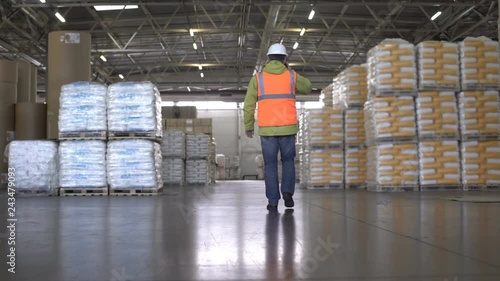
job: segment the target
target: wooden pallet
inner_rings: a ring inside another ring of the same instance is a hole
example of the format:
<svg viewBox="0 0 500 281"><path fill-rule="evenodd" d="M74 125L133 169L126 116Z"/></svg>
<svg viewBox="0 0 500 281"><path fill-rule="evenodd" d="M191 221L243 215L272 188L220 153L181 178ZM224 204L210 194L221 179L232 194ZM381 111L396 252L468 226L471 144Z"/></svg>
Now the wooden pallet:
<svg viewBox="0 0 500 281"><path fill-rule="evenodd" d="M88 132L63 132L59 133L58 138L60 140L106 140L106 131L90 131Z"/></svg>
<svg viewBox="0 0 500 281"><path fill-rule="evenodd" d="M345 189L349 189L364 190L367 188L365 184L346 184L345 187Z"/></svg>
<svg viewBox="0 0 500 281"><path fill-rule="evenodd" d="M393 96L397 97L408 96L416 96L418 95L418 91L416 90L376 90L374 94L371 94L371 96L378 97L389 97Z"/></svg>
<svg viewBox="0 0 500 281"><path fill-rule="evenodd" d="M28 190L15 188L15 195L18 196L22 197L39 196L57 196L58 194L58 190L55 188L50 191L46 190L48 189L44 189Z"/></svg>
<svg viewBox="0 0 500 281"><path fill-rule="evenodd" d="M462 91L483 91L488 90L499 91L500 89L500 87L497 85L492 85L476 84L472 84L470 85L462 85Z"/></svg>
<svg viewBox="0 0 500 281"><path fill-rule="evenodd" d="M488 185L475 185L469 184L471 185L465 185L463 186L463 190L468 191L500 191L500 185L496 184Z"/></svg>
<svg viewBox="0 0 500 281"><path fill-rule="evenodd" d="M419 138L418 136L419 141L431 140L435 141L444 140L460 140L460 136L459 134L453 135L420 135L419 133Z"/></svg>
<svg viewBox="0 0 500 281"><path fill-rule="evenodd" d="M368 191L383 192L395 192L414 191L419 191L419 189L418 185L368 185L367 188Z"/></svg>
<svg viewBox="0 0 500 281"><path fill-rule="evenodd" d="M92 188L82 187L84 188L60 188L59 193L59 195L64 197L69 196L108 196L108 187Z"/></svg>
<svg viewBox="0 0 500 281"><path fill-rule="evenodd" d="M116 189L110 189L109 191L109 195L112 196L155 196L159 194L161 189L155 188L118 188Z"/></svg>
<svg viewBox="0 0 500 281"><path fill-rule="evenodd" d="M462 141L478 141L485 140L483 141L490 140L500 140L500 135L462 135L461 137Z"/></svg>
<svg viewBox="0 0 500 281"><path fill-rule="evenodd" d="M443 91L458 92L460 91L460 87L457 88L456 86L452 85L444 84L446 85L420 85L419 87L419 91Z"/></svg>
<svg viewBox="0 0 500 281"><path fill-rule="evenodd" d="M109 131L108 134L108 139L111 140L135 139L144 139L157 141L161 141L161 137L157 136L157 132L155 131L143 131L127 132L113 131Z"/></svg>
<svg viewBox="0 0 500 281"><path fill-rule="evenodd" d="M418 139L415 135L414 137L390 137L376 138L376 140L374 141L367 141L367 143L369 146L381 143L418 143Z"/></svg>
<svg viewBox="0 0 500 281"><path fill-rule="evenodd" d="M345 188L343 184L307 184L306 183L305 188L309 189L318 190L342 190Z"/></svg>
<svg viewBox="0 0 500 281"><path fill-rule="evenodd" d="M421 185L420 188L421 191L459 191L463 190L463 189L462 185L454 185L440 184L437 184L433 185Z"/></svg>

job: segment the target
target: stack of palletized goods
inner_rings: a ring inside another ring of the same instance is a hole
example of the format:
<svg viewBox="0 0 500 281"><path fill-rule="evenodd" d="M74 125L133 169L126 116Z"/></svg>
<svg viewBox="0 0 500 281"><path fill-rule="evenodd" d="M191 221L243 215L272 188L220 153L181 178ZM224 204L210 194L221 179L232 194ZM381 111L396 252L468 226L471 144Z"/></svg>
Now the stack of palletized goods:
<svg viewBox="0 0 500 281"><path fill-rule="evenodd" d="M10 183L7 187L15 189L16 194L37 195L57 195L58 181L58 146L56 142L52 141L13 141L6 147L6 154L8 158L9 173Z"/></svg>
<svg viewBox="0 0 500 281"><path fill-rule="evenodd" d="M211 137L210 149L209 158L209 174L210 182L211 184L215 184L216 180L216 168L217 170L216 163L216 158L215 160L216 154L216 145L215 138Z"/></svg>
<svg viewBox="0 0 500 281"><path fill-rule="evenodd" d="M107 147L107 176L110 187L110 195L152 194L157 194L163 185L161 174L162 157L160 144L150 140L134 139L119 140L109 141Z"/></svg>
<svg viewBox="0 0 500 281"><path fill-rule="evenodd" d="M343 113L341 108L325 108L307 110L301 118L301 126L302 148L300 153L301 161L300 176L303 182L302 185L308 188L344 188L343 169Z"/></svg>
<svg viewBox="0 0 500 281"><path fill-rule="evenodd" d="M216 157L216 162L217 166L216 177L217 180L226 180L225 165L225 155L223 154L217 154Z"/></svg>
<svg viewBox="0 0 500 281"><path fill-rule="evenodd" d="M320 96L320 102L322 102L325 107L331 107L333 106L333 102L332 97L333 99L333 93L335 85L334 83L330 85L322 90Z"/></svg>
<svg viewBox="0 0 500 281"><path fill-rule="evenodd" d="M187 157L186 166L186 182L189 184L200 184L205 185L209 183L209 164L208 160L210 153L210 148L211 138L209 135L201 134L194 135L186 135L186 153Z"/></svg>
<svg viewBox="0 0 500 281"><path fill-rule="evenodd" d="M95 140L75 140L73 141L64 141L60 143L59 150L59 183L61 196L76 196L84 193L98 195L108 195L108 190L106 172L106 145L105 141Z"/></svg>
<svg viewBox="0 0 500 281"><path fill-rule="evenodd" d="M173 185L183 185L185 181L185 162L184 164L186 153L186 137L184 132L176 130L171 130L163 133L163 137L161 146L163 159L162 166L162 177L164 184Z"/></svg>
<svg viewBox="0 0 500 281"><path fill-rule="evenodd" d="M240 178L240 160L239 156L226 156L225 159L226 178L229 180L239 180Z"/></svg>
<svg viewBox="0 0 500 281"><path fill-rule="evenodd" d="M339 90L338 94L342 96L337 99L347 105L347 107L358 107L359 105L363 105L366 101L368 93L367 84L367 64L361 65L354 65L341 72L339 76L338 85Z"/></svg>
<svg viewBox="0 0 500 281"><path fill-rule="evenodd" d="M441 138L448 139L459 139L458 120L458 110L456 100L455 93L451 91L420 91L417 100L417 120L418 134L420 139L437 139Z"/></svg>
<svg viewBox="0 0 500 281"><path fill-rule="evenodd" d="M263 180L264 178L264 165L263 156L261 155L257 155L255 158L255 162L257 166L257 176L259 180Z"/></svg>
<svg viewBox="0 0 500 281"><path fill-rule="evenodd" d="M417 53L419 86L420 91L429 91L445 90L458 91L460 88L459 63L458 44L454 43L439 41L426 41L417 45L416 49Z"/></svg>
<svg viewBox="0 0 500 281"><path fill-rule="evenodd" d="M497 42L485 37L473 38L469 37L459 43L460 55L461 81L462 91L479 90L488 90L486 89L497 90L500 88L500 66L498 52L498 42Z"/></svg>
<svg viewBox="0 0 500 281"><path fill-rule="evenodd" d="M419 170L420 190L437 190L456 189L460 188L460 164L459 145L457 140L432 140L428 139L419 141Z"/></svg>
<svg viewBox="0 0 500 281"><path fill-rule="evenodd" d="M496 140L481 140L479 141L466 141L462 142L462 180L465 190L485 190L489 189L496 190L500 190L500 141Z"/></svg>

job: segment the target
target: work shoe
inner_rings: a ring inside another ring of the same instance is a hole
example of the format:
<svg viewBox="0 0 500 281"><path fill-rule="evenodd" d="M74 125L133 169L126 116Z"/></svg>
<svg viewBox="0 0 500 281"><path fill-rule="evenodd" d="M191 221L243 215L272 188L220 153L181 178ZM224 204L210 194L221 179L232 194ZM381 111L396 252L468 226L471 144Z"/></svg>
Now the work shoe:
<svg viewBox="0 0 500 281"><path fill-rule="evenodd" d="M288 192L284 192L283 194L284 204L285 202L285 207L290 207L288 208L294 207L294 202L292 196L292 194Z"/></svg>
<svg viewBox="0 0 500 281"><path fill-rule="evenodd" d="M273 205L269 204L267 206L267 210L270 211L277 211L277 205Z"/></svg>

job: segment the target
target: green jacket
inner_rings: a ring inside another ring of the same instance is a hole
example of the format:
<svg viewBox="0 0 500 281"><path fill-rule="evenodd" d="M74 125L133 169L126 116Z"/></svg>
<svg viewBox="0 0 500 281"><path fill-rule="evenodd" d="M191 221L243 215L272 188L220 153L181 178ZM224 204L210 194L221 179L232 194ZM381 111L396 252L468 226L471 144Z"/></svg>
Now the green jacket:
<svg viewBox="0 0 500 281"><path fill-rule="evenodd" d="M258 93L257 88L257 82L255 76L253 76L249 83L245 98L243 112L244 110L244 122L246 131L254 131L255 115ZM298 125L289 125L291 126L267 127L259 128L258 134L262 136L276 136L293 135L298 132ZM273 60L266 64L262 71L272 74L280 74L286 71L287 69L285 65L279 61ZM296 93L309 94L312 90L310 81L306 78L297 74L296 83Z"/></svg>

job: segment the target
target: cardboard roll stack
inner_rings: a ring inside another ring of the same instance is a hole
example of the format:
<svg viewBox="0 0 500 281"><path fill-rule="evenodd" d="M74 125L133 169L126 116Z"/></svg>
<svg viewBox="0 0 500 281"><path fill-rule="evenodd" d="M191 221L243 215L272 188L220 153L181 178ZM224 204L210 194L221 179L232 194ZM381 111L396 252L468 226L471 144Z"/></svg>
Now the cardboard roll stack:
<svg viewBox="0 0 500 281"><path fill-rule="evenodd" d="M426 41L417 45L416 49L417 53L418 69L418 86L419 90L445 90L458 91L460 87L459 57L458 44L454 43L439 41Z"/></svg>
<svg viewBox="0 0 500 281"><path fill-rule="evenodd" d="M303 161L301 164L301 168L304 176L304 185L308 188L312 189L319 188L344 188L343 171L343 149L341 148L319 149L314 149L304 152Z"/></svg>
<svg viewBox="0 0 500 281"><path fill-rule="evenodd" d="M427 91L423 92L419 92L416 102L417 106L417 119L418 135L420 139L452 138L457 139L459 138L458 113L457 102L455 93L451 91Z"/></svg>
<svg viewBox="0 0 500 281"><path fill-rule="evenodd" d="M412 190L418 190L418 156L416 143L382 143L368 147L367 158L368 159L367 166L367 186L368 190L378 191L393 190L402 190L402 188L409 188Z"/></svg>
<svg viewBox="0 0 500 281"><path fill-rule="evenodd" d="M337 99L348 107L362 107L366 101L368 93L367 84L367 64L361 65L354 65L348 68L341 72L338 79L339 89L338 94L342 96Z"/></svg>
<svg viewBox="0 0 500 281"><path fill-rule="evenodd" d="M355 188L364 187L366 181L367 165L366 167L367 161L366 156L367 148L362 146L356 147L345 147L345 180L346 188Z"/></svg>
<svg viewBox="0 0 500 281"><path fill-rule="evenodd" d="M337 109L325 107L321 109L315 109L307 110L303 117L302 128L301 127L302 144L305 149L321 146L341 146L343 143L343 114L341 109Z"/></svg>
<svg viewBox="0 0 500 281"><path fill-rule="evenodd" d="M460 179L460 167L459 142L456 140L426 140L419 143L419 173L420 185L424 188L434 186L458 186L461 184Z"/></svg>
<svg viewBox="0 0 500 281"><path fill-rule="evenodd" d="M183 159L176 157L178 158L163 158L162 163L162 177L164 184L169 185L183 185L185 182L185 162Z"/></svg>
<svg viewBox="0 0 500 281"><path fill-rule="evenodd" d="M387 141L406 140L411 141L416 139L415 105L413 97L374 97L365 104L365 121L366 139L368 144L373 144L378 141Z"/></svg>
<svg viewBox="0 0 500 281"><path fill-rule="evenodd" d="M386 39L368 51L368 81L369 95L373 96L396 95L403 93L414 93L417 88L417 73L416 69L414 45L402 39Z"/></svg>
<svg viewBox="0 0 500 281"><path fill-rule="evenodd" d="M487 189L491 187L498 188L500 185L500 141L494 140L489 141L464 141L461 146L462 154L462 179L465 190L478 189Z"/></svg>
<svg viewBox="0 0 500 281"><path fill-rule="evenodd" d="M477 139L484 139L485 137L488 139L497 139L500 134L500 108L499 91L465 91L459 93L460 125L462 140Z"/></svg>
<svg viewBox="0 0 500 281"><path fill-rule="evenodd" d="M461 82L462 90L484 90L488 89L497 90L500 88L500 65L498 53L498 42L497 42L485 37L476 38L468 37L459 44L461 76Z"/></svg>

